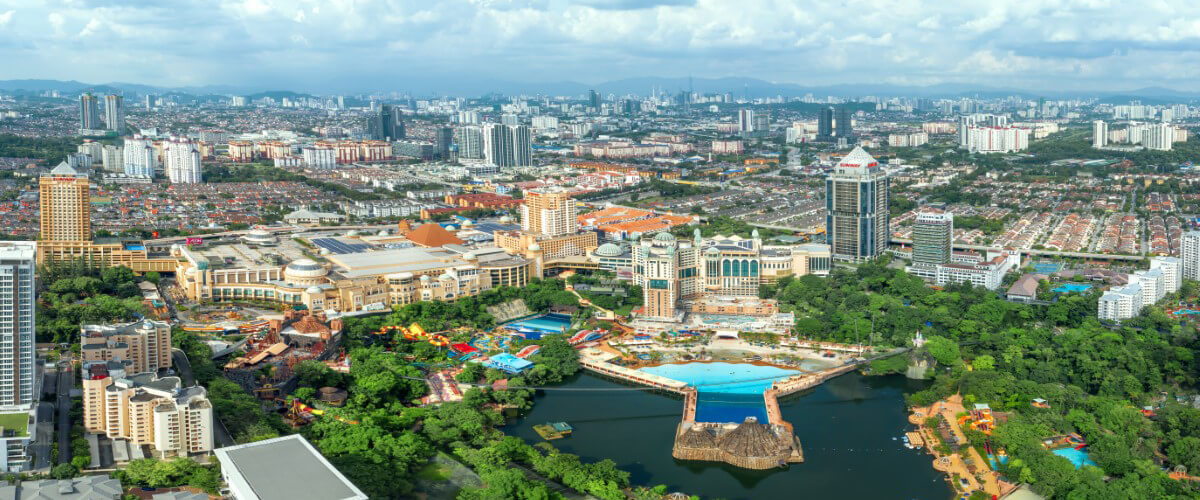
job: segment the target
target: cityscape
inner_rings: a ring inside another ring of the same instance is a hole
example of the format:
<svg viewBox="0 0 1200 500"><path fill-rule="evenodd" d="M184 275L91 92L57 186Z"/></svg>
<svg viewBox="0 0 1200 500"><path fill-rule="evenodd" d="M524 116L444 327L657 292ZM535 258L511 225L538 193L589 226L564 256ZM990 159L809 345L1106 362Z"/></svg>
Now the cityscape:
<svg viewBox="0 0 1200 500"><path fill-rule="evenodd" d="M24 5L0 2L0 264L0 492L11 498L191 500L208 499L574 499L641 500L793 498L1050 499L1200 499L1200 90L1193 77L1195 7L1171 1L1152 6L994 6L921 5L881 21L885 8L745 4L740 11L714 2L452 2L456 17L405 2L334 5L258 1L164 6ZM160 30L163 17L178 22L177 33Z"/></svg>

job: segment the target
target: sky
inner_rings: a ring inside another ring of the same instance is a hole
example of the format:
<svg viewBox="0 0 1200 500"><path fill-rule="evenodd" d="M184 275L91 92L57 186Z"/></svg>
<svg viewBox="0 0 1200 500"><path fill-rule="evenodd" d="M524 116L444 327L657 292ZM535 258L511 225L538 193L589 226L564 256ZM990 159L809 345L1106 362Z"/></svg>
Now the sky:
<svg viewBox="0 0 1200 500"><path fill-rule="evenodd" d="M46 78L97 83L126 82L165 86L248 85L314 91L342 88L352 91L389 90L456 80L595 83L632 77L748 77L795 84L884 83L904 85L959 83L1033 90L1125 90L1154 86L1200 92L1200 2L1168 0L988 0L846 0L842 1L704 0L397 0L375 1L331 0L140 0L0 0L0 79Z"/></svg>

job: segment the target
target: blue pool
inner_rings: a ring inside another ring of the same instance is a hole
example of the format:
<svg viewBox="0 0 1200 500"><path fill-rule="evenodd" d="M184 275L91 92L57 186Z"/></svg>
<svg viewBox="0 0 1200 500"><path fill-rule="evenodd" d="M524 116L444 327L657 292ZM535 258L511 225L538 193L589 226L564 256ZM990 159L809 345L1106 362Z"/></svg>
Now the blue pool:
<svg viewBox="0 0 1200 500"><path fill-rule="evenodd" d="M527 338L539 338L543 334L563 333L570 326L571 316L563 314L549 313L543 315L518 321L505 325L505 328L525 334Z"/></svg>
<svg viewBox="0 0 1200 500"><path fill-rule="evenodd" d="M1083 284L1064 284L1056 288L1052 289L1052 292L1061 293L1080 293L1085 292L1092 288L1093 285Z"/></svg>
<svg viewBox="0 0 1200 500"><path fill-rule="evenodd" d="M1054 454L1068 459L1076 469L1078 469L1085 465L1092 466L1097 466L1097 464L1090 459L1086 451L1068 447L1053 450Z"/></svg>
<svg viewBox="0 0 1200 500"><path fill-rule="evenodd" d="M1188 309L1180 309L1173 312L1172 314L1177 315L1200 315L1200 310Z"/></svg>
<svg viewBox="0 0 1200 500"><path fill-rule="evenodd" d="M702 422L741 422L751 415L761 422L767 421L762 393L777 379L785 378L803 372L775 367L736 363L688 363L684 364L669 364L645 368L642 371L685 382L698 388L696 420Z"/></svg>

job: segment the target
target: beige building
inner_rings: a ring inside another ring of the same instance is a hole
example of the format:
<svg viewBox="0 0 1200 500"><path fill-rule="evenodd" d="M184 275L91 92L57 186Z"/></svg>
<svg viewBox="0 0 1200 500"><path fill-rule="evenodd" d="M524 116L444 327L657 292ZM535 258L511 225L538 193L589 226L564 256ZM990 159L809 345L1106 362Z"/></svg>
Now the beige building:
<svg viewBox="0 0 1200 500"><path fill-rule="evenodd" d="M127 439L132 446L150 446L159 457L178 456L210 452L213 448L213 411L204 388L199 386L182 388L178 377L157 378L153 373L126 375L119 363L110 362L85 364L83 375L83 412L84 428L89 432L106 435L109 439Z"/></svg>
<svg viewBox="0 0 1200 500"><path fill-rule="evenodd" d="M114 361L122 364L127 373L157 372L172 366L171 351L171 328L169 323L149 320L133 323L109 325L82 325L81 330L81 356L84 363Z"/></svg>
<svg viewBox="0 0 1200 500"><path fill-rule="evenodd" d="M540 278L543 261L575 256L585 256L598 246L598 238L595 232L580 232L575 203L566 190L550 188L526 191L521 211L521 231L498 231L493 234L495 244L511 253L517 254L538 261L538 275Z"/></svg>
<svg viewBox="0 0 1200 500"><path fill-rule="evenodd" d="M334 310L344 312L367 310L379 310L420 301L452 301L465 296L472 296L496 286L524 286L534 275L536 261L506 253L497 247L471 249L461 245L388 249L325 255L320 262L306 255L306 250L291 241L280 242L265 234L250 233L241 242L213 244L202 248L176 247L173 251L180 259L176 271L177 282L192 301L222 301L241 300L271 302L305 306L310 310Z"/></svg>
<svg viewBox="0 0 1200 500"><path fill-rule="evenodd" d="M566 190L545 188L528 191L524 195L524 203L521 207L522 229L527 232L548 236L559 236L577 233L579 228L577 220L575 203Z"/></svg>

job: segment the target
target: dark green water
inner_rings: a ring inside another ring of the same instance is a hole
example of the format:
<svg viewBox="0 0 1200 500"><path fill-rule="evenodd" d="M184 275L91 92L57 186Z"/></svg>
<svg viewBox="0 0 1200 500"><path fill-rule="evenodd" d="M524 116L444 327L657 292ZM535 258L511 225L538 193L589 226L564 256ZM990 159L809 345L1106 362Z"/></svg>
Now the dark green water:
<svg viewBox="0 0 1200 500"><path fill-rule="evenodd" d="M549 421L568 421L575 429L574 436L552 442L556 447L589 460L612 459L622 469L630 472L632 483L646 485L667 484L672 491L723 499L807 498L950 499L953 492L942 476L932 469L932 456L921 451L907 449L896 439L912 427L907 423L902 394L921 389L925 383L896 376L867 378L853 372L780 402L783 417L792 423L804 449L806 462L774 471L747 471L722 464L678 461L671 456L672 437L681 416L682 399L643 391L600 392L541 391L530 413L512 422L504 431L533 443L541 441L531 426ZM578 374L561 387L628 387L587 374Z"/></svg>

